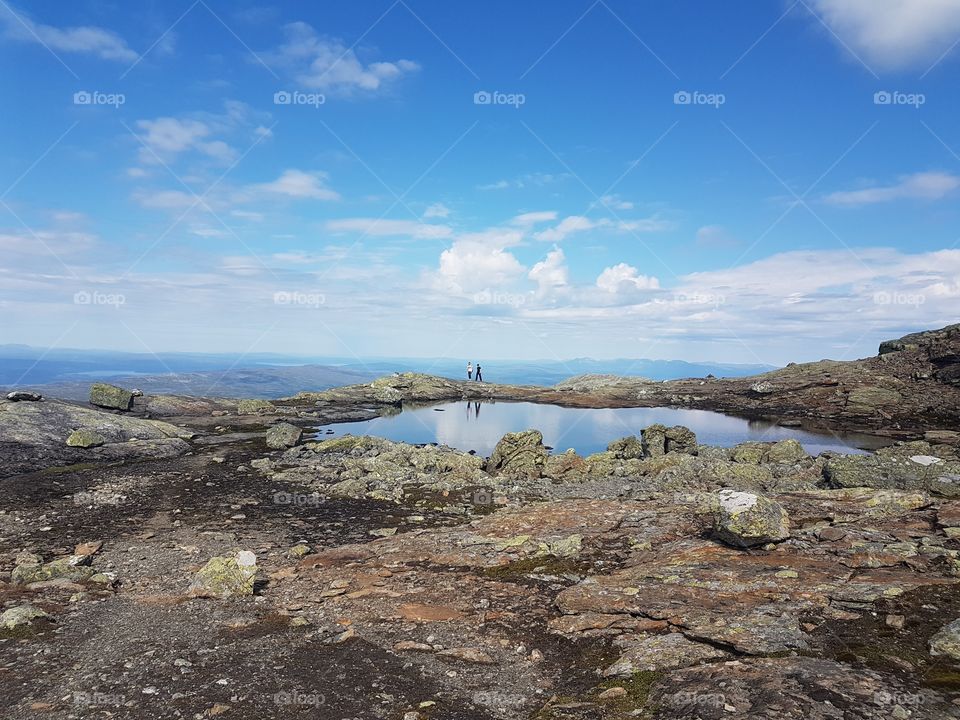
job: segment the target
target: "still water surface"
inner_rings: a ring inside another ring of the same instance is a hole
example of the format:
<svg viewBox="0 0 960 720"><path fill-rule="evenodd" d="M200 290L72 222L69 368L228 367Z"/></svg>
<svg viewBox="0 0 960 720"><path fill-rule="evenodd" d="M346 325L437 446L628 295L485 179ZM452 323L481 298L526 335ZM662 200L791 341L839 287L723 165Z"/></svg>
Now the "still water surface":
<svg viewBox="0 0 960 720"><path fill-rule="evenodd" d="M413 444L437 442L464 451L472 450L483 456L489 456L500 438L506 433L530 429L541 430L545 444L558 452L571 448L583 455L605 450L610 441L628 435L639 435L641 429L652 424L683 425L693 430L701 444L729 447L745 441L776 441L794 437L813 455L826 451L858 453L885 445L889 442L869 435L849 434L824 434L780 426L764 421L744 419L707 411L669 408L632 408L598 409L566 408L550 405L519 402L462 401L405 409L397 414L360 422L333 424L319 428L319 439L346 435L370 435Z"/></svg>

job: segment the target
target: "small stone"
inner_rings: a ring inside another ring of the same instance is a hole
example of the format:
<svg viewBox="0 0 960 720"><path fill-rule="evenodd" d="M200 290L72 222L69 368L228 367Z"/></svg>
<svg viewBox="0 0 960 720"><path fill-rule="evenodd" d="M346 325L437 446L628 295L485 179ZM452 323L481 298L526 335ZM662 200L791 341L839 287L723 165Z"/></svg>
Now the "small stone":
<svg viewBox="0 0 960 720"><path fill-rule="evenodd" d="M891 614L886 616L885 620L885 624L890 627L897 629L902 629L905 624L905 616Z"/></svg>
<svg viewBox="0 0 960 720"><path fill-rule="evenodd" d="M626 696L627 692L625 688L617 686L608 689L599 694L598 699L604 701L614 700Z"/></svg>
<svg viewBox="0 0 960 720"><path fill-rule="evenodd" d="M484 664L486 665L495 664L495 660L486 653L476 648L463 647L461 648L452 648L443 650L437 653L439 657L451 659L473 664Z"/></svg>
<svg viewBox="0 0 960 720"><path fill-rule="evenodd" d="M369 535L377 537L389 537L395 535L398 529L394 527L395 528L381 528L368 531Z"/></svg>
<svg viewBox="0 0 960 720"><path fill-rule="evenodd" d="M776 577L781 578L788 579L798 578L798 572L791 570L782 570L775 573Z"/></svg>
<svg viewBox="0 0 960 720"><path fill-rule="evenodd" d="M725 489L717 493L717 508L714 513L714 531L721 540L737 547L748 547L786 540L790 534L790 525L788 515L781 505L760 495Z"/></svg>
<svg viewBox="0 0 960 720"><path fill-rule="evenodd" d="M433 648L430 644L407 640L405 641L400 641L394 644L393 650L399 652L433 652Z"/></svg>
<svg viewBox="0 0 960 720"><path fill-rule="evenodd" d="M91 541L93 542L82 543L75 546L74 551L74 555L83 557L95 555L102 548L103 542L101 541Z"/></svg>
<svg viewBox="0 0 960 720"><path fill-rule="evenodd" d="M302 438L302 429L289 423L284 422L276 425L270 428L266 431L266 442L267 446L273 449L285 449L294 447L300 443Z"/></svg>
<svg viewBox="0 0 960 720"><path fill-rule="evenodd" d="M960 619L956 619L944 627L933 636L929 641L929 646L931 655L936 656L945 656L954 661L960 662Z"/></svg>
<svg viewBox="0 0 960 720"><path fill-rule="evenodd" d="M94 430L82 428L74 431L69 435L66 441L67 446L82 448L93 448L105 445L106 439Z"/></svg>
<svg viewBox="0 0 960 720"><path fill-rule="evenodd" d="M231 597L253 595L254 583L257 572L256 557L251 551L240 551L233 557L214 557L198 572L189 589L192 594L199 597L213 597L223 599Z"/></svg>

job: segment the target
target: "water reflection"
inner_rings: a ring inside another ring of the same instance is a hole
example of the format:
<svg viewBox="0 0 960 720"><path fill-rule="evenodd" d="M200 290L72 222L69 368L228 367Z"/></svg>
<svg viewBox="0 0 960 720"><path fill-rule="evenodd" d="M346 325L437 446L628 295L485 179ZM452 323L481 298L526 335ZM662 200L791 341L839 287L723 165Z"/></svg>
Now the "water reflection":
<svg viewBox="0 0 960 720"><path fill-rule="evenodd" d="M795 438L813 455L824 451L857 452L882 446L886 441L872 436L856 434L835 434L782 426L767 420L748 420L700 410L664 408L629 408L607 409L564 408L549 405L469 400L432 406L408 407L401 412L363 422L336 424L322 428L334 430L333 435L368 434L411 443L440 443L465 451L473 450L487 457L504 433L536 428L542 432L545 444L561 452L569 447L584 455L604 450L610 441L626 435L638 435L641 429L655 423L687 426L696 433L701 443L728 447L747 440L770 441Z"/></svg>

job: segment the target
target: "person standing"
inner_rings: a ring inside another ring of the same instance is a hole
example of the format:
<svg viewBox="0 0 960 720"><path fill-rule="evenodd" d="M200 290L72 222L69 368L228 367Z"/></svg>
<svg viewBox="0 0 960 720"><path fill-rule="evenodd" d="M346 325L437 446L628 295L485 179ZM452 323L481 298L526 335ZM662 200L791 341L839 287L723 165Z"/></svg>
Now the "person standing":
<svg viewBox="0 0 960 720"><path fill-rule="evenodd" d="M472 363L468 361L467 365L467 369L468 381L472 379L472 375L473 369ZM478 370L479 372L479 368L478 366Z"/></svg>
<svg viewBox="0 0 960 720"><path fill-rule="evenodd" d="M476 381L480 382L484 381L482 380L481 367L479 363L478 363L476 367Z"/></svg>

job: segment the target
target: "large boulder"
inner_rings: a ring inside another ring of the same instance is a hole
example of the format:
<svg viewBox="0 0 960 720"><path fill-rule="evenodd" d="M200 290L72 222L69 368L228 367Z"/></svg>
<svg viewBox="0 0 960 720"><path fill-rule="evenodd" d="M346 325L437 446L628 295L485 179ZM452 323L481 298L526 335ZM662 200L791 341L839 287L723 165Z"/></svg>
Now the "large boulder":
<svg viewBox="0 0 960 720"><path fill-rule="evenodd" d="M237 410L238 415L253 415L272 414L276 412L276 407L271 403L265 400L253 399L246 399L238 401Z"/></svg>
<svg viewBox="0 0 960 720"><path fill-rule="evenodd" d="M698 446L695 434L689 429L683 426L676 426L669 428L661 424L654 424L641 431L643 449L645 457L658 457L673 452L694 455L698 454Z"/></svg>
<svg viewBox="0 0 960 720"><path fill-rule="evenodd" d="M829 458L824 467L824 474L829 486L837 488L867 487L885 489L916 490L929 492L946 497L960 497L960 462L947 457L943 458L935 456L930 445L924 442L917 442L882 449L871 455L848 455Z"/></svg>
<svg viewBox="0 0 960 720"><path fill-rule="evenodd" d="M20 402L24 401L33 402L37 402L43 399L41 394L28 391L12 391L6 395L6 399L12 402Z"/></svg>
<svg viewBox="0 0 960 720"><path fill-rule="evenodd" d="M617 459L642 459L644 456L642 440L635 436L627 436L622 438L615 440L608 444L607 451L612 452Z"/></svg>
<svg viewBox="0 0 960 720"><path fill-rule="evenodd" d="M96 574L95 570L89 566L92 558L88 555L72 555L43 564L37 557L26 558L24 562L17 564L11 574L11 580L16 584L24 585L35 582L61 579L73 582L81 582L89 579Z"/></svg>
<svg viewBox="0 0 960 720"><path fill-rule="evenodd" d="M267 446L273 449L285 449L293 447L299 444L302 438L302 429L289 423L281 423L270 428L266 432L266 442Z"/></svg>
<svg viewBox="0 0 960 720"><path fill-rule="evenodd" d="M191 594L198 597L209 597L223 599L253 595L254 584L258 569L254 553L249 551L240 551L233 557L214 557L198 572L189 588Z"/></svg>
<svg viewBox="0 0 960 720"><path fill-rule="evenodd" d="M929 641L929 646L931 655L936 656L944 656L956 662L960 662L960 619L957 619L945 626L932 637Z"/></svg>
<svg viewBox="0 0 960 720"><path fill-rule="evenodd" d="M785 540L790 536L789 517L781 505L761 495L725 489L717 492L717 506L714 512L714 532L724 542L737 547L750 547Z"/></svg>
<svg viewBox="0 0 960 720"><path fill-rule="evenodd" d="M124 411L128 411L132 408L134 396L131 392L117 386L104 383L96 383L91 386L89 402L93 405L99 407Z"/></svg>
<svg viewBox="0 0 960 720"><path fill-rule="evenodd" d="M535 479L541 477L548 458L548 452L544 446L542 434L535 429L514 433L508 433L501 438L487 462L486 467L487 472L493 474L501 474L520 478Z"/></svg>

